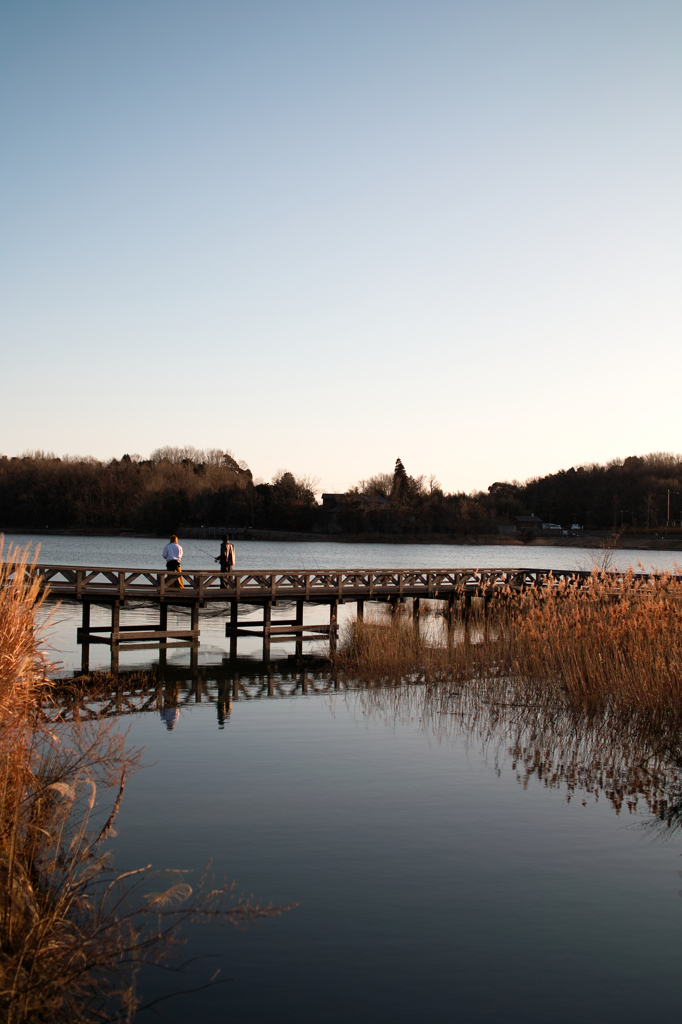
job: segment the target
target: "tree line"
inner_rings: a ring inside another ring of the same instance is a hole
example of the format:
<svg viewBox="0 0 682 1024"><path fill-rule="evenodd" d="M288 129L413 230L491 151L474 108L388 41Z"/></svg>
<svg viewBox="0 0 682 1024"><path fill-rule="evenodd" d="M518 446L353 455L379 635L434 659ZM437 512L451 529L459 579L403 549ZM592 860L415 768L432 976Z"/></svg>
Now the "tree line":
<svg viewBox="0 0 682 1024"><path fill-rule="evenodd" d="M157 449L146 459L132 453L106 461L85 457L60 457L40 450L13 457L0 456L0 528L26 530L47 529L128 531L163 535L186 527L219 526L286 531L355 534L434 534L460 536L490 534L514 524L516 516L533 514L568 529L574 522L588 529L628 528L657 530L668 522L668 499L672 521L682 518L682 456L662 452L576 467L523 482L493 482L486 491L446 493L434 477L410 476L399 458L392 472L379 473L341 495L324 495L321 502L316 499L317 481L282 470L269 482L255 480L248 466L227 450L166 447Z"/></svg>

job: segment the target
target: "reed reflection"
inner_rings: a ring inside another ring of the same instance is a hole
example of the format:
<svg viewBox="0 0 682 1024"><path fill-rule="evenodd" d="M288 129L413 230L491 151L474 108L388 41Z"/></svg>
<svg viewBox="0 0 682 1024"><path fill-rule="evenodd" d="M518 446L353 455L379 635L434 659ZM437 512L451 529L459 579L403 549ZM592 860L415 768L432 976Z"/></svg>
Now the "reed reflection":
<svg viewBox="0 0 682 1024"><path fill-rule="evenodd" d="M535 781L549 789L564 790L568 802L580 794L584 802L604 796L616 813L641 811L641 803L652 814L658 834L669 834L682 826L682 752L676 715L667 719L646 714L619 713L611 707L587 710L549 690L522 684L518 680L490 677L459 683L440 681L403 682L392 685L357 684L345 688L343 698L349 706L390 725L416 723L440 742L462 742L484 754L496 772L512 771L525 789Z"/></svg>

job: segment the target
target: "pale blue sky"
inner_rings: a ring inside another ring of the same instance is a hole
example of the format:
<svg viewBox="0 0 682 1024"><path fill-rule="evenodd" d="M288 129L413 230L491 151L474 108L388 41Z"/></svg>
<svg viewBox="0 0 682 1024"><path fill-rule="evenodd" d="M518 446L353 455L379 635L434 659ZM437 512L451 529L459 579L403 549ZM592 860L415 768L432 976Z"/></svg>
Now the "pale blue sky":
<svg viewBox="0 0 682 1024"><path fill-rule="evenodd" d="M0 7L0 163L2 388L0 452L12 455L30 447L105 457L172 444L230 448L264 479L281 467L318 476L325 489L342 489L402 458L409 473L435 473L447 489L468 489L616 456L682 448L678 380L680 362L682 5L678 0L502 0L243 0L84 0L4 0Z"/></svg>

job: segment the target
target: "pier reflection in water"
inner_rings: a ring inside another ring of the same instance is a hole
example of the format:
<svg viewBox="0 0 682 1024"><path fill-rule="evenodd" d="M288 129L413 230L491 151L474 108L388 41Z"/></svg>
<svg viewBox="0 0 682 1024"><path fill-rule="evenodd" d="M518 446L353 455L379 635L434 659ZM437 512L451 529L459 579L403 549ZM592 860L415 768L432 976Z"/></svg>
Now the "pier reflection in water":
<svg viewBox="0 0 682 1024"><path fill-rule="evenodd" d="M64 685L57 695L56 717L61 720L115 717L158 711L169 729L175 728L181 709L204 703L215 707L218 727L223 728L235 701L265 698L291 698L297 695L325 694L341 690L342 686L338 673L331 673L325 660L311 658L302 668L300 659L289 658L276 662L257 662L251 659L236 660L224 659L222 664L206 666L192 665L188 666L158 665L149 670L118 673L94 673L88 677L77 675L72 679L62 681Z"/></svg>

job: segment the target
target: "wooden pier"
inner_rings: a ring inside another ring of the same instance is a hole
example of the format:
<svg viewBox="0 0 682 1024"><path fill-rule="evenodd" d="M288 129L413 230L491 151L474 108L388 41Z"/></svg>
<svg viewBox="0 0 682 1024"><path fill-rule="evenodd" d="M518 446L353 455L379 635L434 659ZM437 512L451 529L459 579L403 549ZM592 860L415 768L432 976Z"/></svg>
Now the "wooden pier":
<svg viewBox="0 0 682 1024"><path fill-rule="evenodd" d="M588 582L591 574L585 571L512 568L414 570L410 569L296 570L187 571L175 572L151 569L70 566L39 564L23 571L36 575L51 597L71 599L82 604L82 623L76 639L83 647L83 671L88 669L90 644L106 644L112 648L112 671L117 671L119 651L152 648L164 652L170 648L189 648L195 661L200 640L200 609L210 603L222 603L230 608L224 634L230 639L230 658L236 658L238 637L254 637L262 640L264 661L269 660L271 643L294 640L298 656L305 641L325 639L334 650L338 636L338 606L348 602L355 602L358 617L362 619L365 602L387 602L395 606L411 598L415 615L422 599L447 601L445 614L451 623L457 601L468 610L474 597L483 597L486 603L497 595L520 593L532 588L557 586L563 580ZM120 625L121 608L139 604L159 606L159 623ZM189 611L189 628L168 628L168 605L184 607ZM328 621L312 624L304 622L304 605L328 606ZM90 611L92 605L105 605L111 609L110 623L105 626L91 626ZM272 610L279 602L296 605L294 618L273 619ZM262 607L262 621L239 619L239 605ZM612 573L616 586L625 573Z"/></svg>

